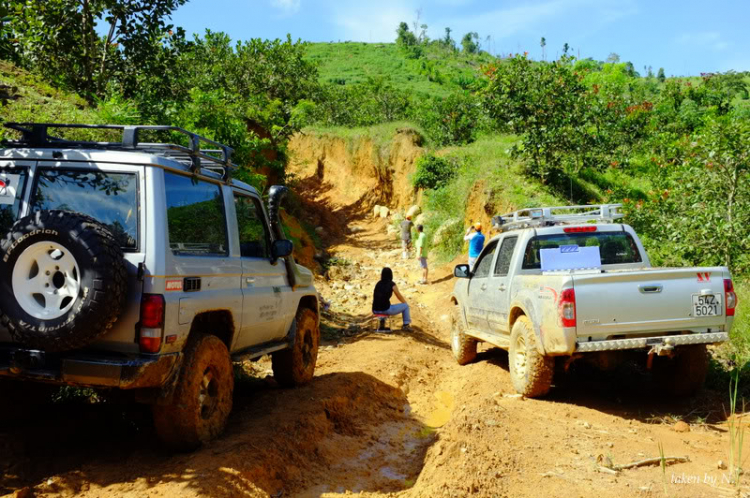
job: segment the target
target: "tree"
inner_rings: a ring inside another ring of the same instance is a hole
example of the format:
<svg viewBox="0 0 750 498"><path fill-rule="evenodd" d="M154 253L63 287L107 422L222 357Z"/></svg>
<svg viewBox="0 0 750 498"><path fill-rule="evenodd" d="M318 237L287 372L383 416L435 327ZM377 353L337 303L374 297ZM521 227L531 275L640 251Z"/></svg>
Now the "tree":
<svg viewBox="0 0 750 498"><path fill-rule="evenodd" d="M479 100L469 92L455 92L444 98L439 98L434 101L427 101L420 110L419 117L420 122L432 141L439 145L459 145L473 142L480 127L481 109Z"/></svg>
<svg viewBox="0 0 750 498"><path fill-rule="evenodd" d="M568 55L570 48L569 44L566 41L563 46L563 53L564 55Z"/></svg>
<svg viewBox="0 0 750 498"><path fill-rule="evenodd" d="M613 53L610 53L606 60L607 63L619 63L620 61L620 57L617 53L611 52Z"/></svg>
<svg viewBox="0 0 750 498"><path fill-rule="evenodd" d="M157 63L163 56L162 49L171 43L166 39L175 34L171 25L166 22L173 11L188 0L21 0L14 3L15 9L13 22L9 24L13 37L18 40L12 58L25 67L39 72L54 85L74 90L90 100L104 93L106 83L114 77L129 91L138 83L134 73L158 74L162 67ZM95 30L97 22L104 20L109 26L108 34L102 41Z"/></svg>
<svg viewBox="0 0 750 498"><path fill-rule="evenodd" d="M670 265L727 265L736 273L744 273L750 270L750 122L733 116L721 116L709 120L705 128L677 143L661 160L658 173L652 177L655 187L647 202L627 205L635 227L652 241L652 252L658 262Z"/></svg>
<svg viewBox="0 0 750 498"><path fill-rule="evenodd" d="M452 29L446 26L445 31L445 36L443 40L442 39L442 44L446 47L451 49L455 49L455 43L451 36Z"/></svg>
<svg viewBox="0 0 750 498"><path fill-rule="evenodd" d="M479 37L478 33L474 32L470 32L465 34L463 38L461 43L464 54L476 54L479 50Z"/></svg>
<svg viewBox="0 0 750 498"><path fill-rule="evenodd" d="M664 83L664 82L666 79L665 72L663 67L660 67L657 74L657 78L659 82Z"/></svg>
<svg viewBox="0 0 750 498"><path fill-rule="evenodd" d="M586 119L587 102L586 98L587 88L572 64L572 58L566 55L555 61L536 63L524 55L519 55L487 68L488 83L482 90L485 105L491 117L500 125L509 126L511 130L521 136L522 147L515 152L529 160L529 172L545 181L556 181L594 162L586 160L588 129Z"/></svg>
<svg viewBox="0 0 750 498"><path fill-rule="evenodd" d="M540 45L542 50L542 60L544 60L546 59L545 55L546 39L545 37L541 37Z"/></svg>
<svg viewBox="0 0 750 498"><path fill-rule="evenodd" d="M235 149L235 161L239 164L283 178L288 140L301 126L299 106L309 107L309 102L321 93L317 69L313 63L304 59L304 43L292 41L289 36L284 40L270 40L252 39L234 45L226 34L209 32L202 38L196 36L192 45L181 54L173 70L181 77L173 83L171 98L161 104L166 113L161 119L205 135L220 142L231 144Z"/></svg>
<svg viewBox="0 0 750 498"><path fill-rule="evenodd" d="M409 29L409 25L405 22L401 22L397 31L397 38L396 42L399 46L406 47L411 47L417 44L417 40L414 34Z"/></svg>

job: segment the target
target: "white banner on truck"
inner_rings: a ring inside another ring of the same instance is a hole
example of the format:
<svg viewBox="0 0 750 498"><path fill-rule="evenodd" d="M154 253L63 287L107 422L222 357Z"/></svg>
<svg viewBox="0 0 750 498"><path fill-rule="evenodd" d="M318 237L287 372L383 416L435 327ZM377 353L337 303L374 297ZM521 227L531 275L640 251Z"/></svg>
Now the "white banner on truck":
<svg viewBox="0 0 750 498"><path fill-rule="evenodd" d="M540 250L541 267L542 271L570 270L585 269L597 269L601 268L601 260L599 246L584 247L580 247L576 245L567 245L556 248L544 249Z"/></svg>

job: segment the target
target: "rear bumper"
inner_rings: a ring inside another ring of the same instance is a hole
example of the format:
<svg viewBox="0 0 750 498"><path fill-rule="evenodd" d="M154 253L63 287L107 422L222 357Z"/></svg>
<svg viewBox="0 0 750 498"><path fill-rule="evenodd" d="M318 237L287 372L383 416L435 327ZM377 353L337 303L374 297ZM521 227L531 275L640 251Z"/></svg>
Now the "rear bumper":
<svg viewBox="0 0 750 498"><path fill-rule="evenodd" d="M174 377L180 365L181 353L168 354L156 356L146 356L94 357L86 354L54 355L40 351L15 348L1 348L0 353L0 376L17 379L58 384L126 389L153 388L161 387Z"/></svg>
<svg viewBox="0 0 750 498"><path fill-rule="evenodd" d="M576 346L575 352L578 353L651 348L661 346L678 346L698 344L711 344L725 342L729 340L729 336L728 332L716 332L714 333L703 333L684 335L678 335L610 340L583 342L578 342Z"/></svg>

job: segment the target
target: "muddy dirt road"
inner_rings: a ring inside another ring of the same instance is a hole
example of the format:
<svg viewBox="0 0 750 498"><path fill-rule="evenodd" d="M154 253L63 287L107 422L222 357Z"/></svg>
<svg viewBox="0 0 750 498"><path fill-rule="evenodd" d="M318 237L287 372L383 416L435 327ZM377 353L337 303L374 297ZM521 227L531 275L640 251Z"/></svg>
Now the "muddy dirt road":
<svg viewBox="0 0 750 498"><path fill-rule="evenodd" d="M580 369L556 380L555 390L543 401L515 397L509 380L507 352L482 346L478 361L460 368L449 350L449 294L453 283L449 265L432 271L432 286L417 286L419 275L415 261L401 261L395 237L387 234L385 220L362 220L358 232L339 239L329 250L344 263L331 272L335 279L316 283L324 297L332 303L322 322L324 341L314 382L295 390L280 389L272 379L268 359L247 365L238 377L234 410L223 438L192 454L170 454L161 449L151 430L148 409L111 403L85 404L69 402L23 408L3 405L0 415L0 494L18 492L32 496L292 496L313 497L346 494L416 497L451 496L580 496L584 497L735 496L738 491L724 481L719 461L728 462L729 440L722 414L726 394L707 391L692 400L667 401L662 393L650 390L647 377L634 370L609 374ZM372 287L383 264L389 264L414 313L414 332L374 333L366 322ZM669 465L664 474L658 466L638 467L615 474L599 470L600 464L624 464L657 456L660 442L667 456L688 456L691 462Z"/></svg>

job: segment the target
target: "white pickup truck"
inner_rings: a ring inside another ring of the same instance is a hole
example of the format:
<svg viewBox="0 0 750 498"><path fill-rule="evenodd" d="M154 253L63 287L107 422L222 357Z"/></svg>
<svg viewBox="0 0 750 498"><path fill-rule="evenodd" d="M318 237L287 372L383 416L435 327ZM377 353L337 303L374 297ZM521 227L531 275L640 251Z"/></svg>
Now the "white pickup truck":
<svg viewBox="0 0 750 498"><path fill-rule="evenodd" d="M703 385L708 367L707 345L728 341L737 302L729 270L725 267L652 268L639 238L630 226L613 222L623 216L618 205L603 205L528 209L493 218L493 225L502 232L488 242L472 269L465 265L457 265L453 274L459 278L452 294L452 352L460 365L475 360L478 342L483 341L508 350L511 380L517 392L529 397L542 396L551 389L556 360L566 367L575 360L588 360L603 368L610 368L630 359L640 359L670 394L690 395Z"/></svg>

